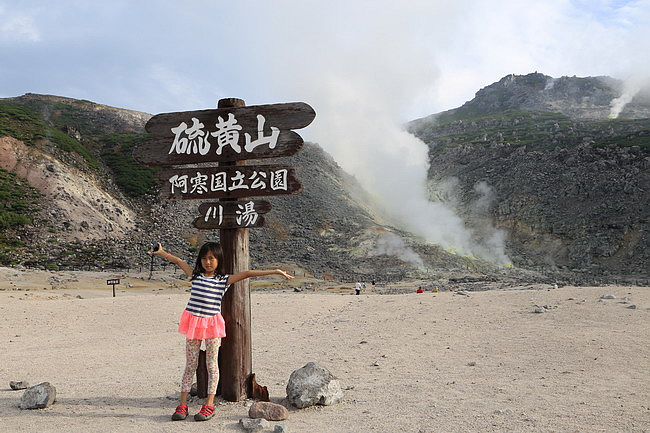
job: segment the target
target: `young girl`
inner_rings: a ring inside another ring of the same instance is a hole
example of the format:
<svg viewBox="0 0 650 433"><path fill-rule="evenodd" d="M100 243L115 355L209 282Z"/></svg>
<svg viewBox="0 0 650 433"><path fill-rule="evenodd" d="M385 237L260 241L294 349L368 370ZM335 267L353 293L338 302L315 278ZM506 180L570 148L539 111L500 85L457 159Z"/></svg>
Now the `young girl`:
<svg viewBox="0 0 650 433"><path fill-rule="evenodd" d="M192 282L190 298L186 307L181 316L178 331L186 335L186 365L181 384L181 401L172 416L172 420L184 420L188 414L187 398L191 387L194 374L197 369L201 340L206 340L206 361L208 373L208 395L206 403L194 417L196 421L206 421L214 415L214 400L218 383L218 351L221 339L226 336L224 319L221 314L221 300L230 285L247 278L276 274L281 275L289 279L294 278L282 270L249 270L230 275L224 275L222 267L223 263L223 253L221 245L215 242L208 242L201 246L194 269L181 259L165 251L159 242L156 252L150 249L150 253L158 255L180 267Z"/></svg>

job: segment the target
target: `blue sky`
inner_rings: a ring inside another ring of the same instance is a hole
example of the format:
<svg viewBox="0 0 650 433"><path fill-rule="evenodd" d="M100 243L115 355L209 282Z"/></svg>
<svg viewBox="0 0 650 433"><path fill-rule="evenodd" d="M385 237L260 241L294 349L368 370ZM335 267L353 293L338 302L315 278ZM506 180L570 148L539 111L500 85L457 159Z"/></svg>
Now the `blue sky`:
<svg viewBox="0 0 650 433"><path fill-rule="evenodd" d="M306 139L321 144L344 169L356 177L394 219L427 240L461 252L508 261L503 252L502 233L495 229L489 244L475 245L475 237L450 207L429 202L426 189L428 162L426 145L403 131L403 122L463 105L481 88L509 74L525 74L537 71L554 77L608 75L635 83L647 84L650 76L650 0L322 0L228 0L114 0L101 2L82 0L0 0L0 97L18 96L28 92L60 95L154 114L212 108L223 97L240 97L249 105L304 101L315 107L317 115L312 125L298 132ZM480 188L490 193L489 184Z"/></svg>

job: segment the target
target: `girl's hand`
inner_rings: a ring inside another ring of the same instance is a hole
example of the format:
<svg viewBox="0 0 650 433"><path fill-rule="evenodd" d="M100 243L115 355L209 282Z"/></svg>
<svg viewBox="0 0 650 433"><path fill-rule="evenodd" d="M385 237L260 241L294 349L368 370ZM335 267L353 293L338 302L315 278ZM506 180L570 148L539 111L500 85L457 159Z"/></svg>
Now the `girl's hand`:
<svg viewBox="0 0 650 433"><path fill-rule="evenodd" d="M151 248L148 252L153 255L157 255L162 256L167 254L165 250L163 248L161 243L157 243L158 247L156 251L155 251L152 249Z"/></svg>
<svg viewBox="0 0 650 433"><path fill-rule="evenodd" d="M283 276L288 279L292 279L295 278L295 277L280 269L276 269L275 272L278 274Z"/></svg>

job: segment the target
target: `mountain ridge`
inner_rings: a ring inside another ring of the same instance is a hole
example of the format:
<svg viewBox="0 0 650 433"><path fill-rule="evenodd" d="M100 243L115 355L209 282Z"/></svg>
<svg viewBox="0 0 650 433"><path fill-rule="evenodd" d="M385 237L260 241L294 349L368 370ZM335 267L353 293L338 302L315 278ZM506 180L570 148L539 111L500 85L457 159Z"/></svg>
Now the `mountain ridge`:
<svg viewBox="0 0 650 433"><path fill-rule="evenodd" d="M458 203L457 210L469 223L487 218L508 233L507 250L515 264L545 270L563 269L578 273L602 275L623 274L648 275L650 242L648 233L650 227L650 101L642 91L620 113L619 118L610 118L613 101L622 96L623 83L612 79L563 77L558 79L536 73L523 76L509 75L477 92L475 98L458 108L413 121L408 126L409 131L429 145L429 182L433 193L440 195L441 185L453 183L453 200ZM484 185L494 197L490 207L481 214L471 207L477 196L476 185ZM561 104L556 101L558 93L572 95ZM559 88L554 93L548 91L551 81Z"/></svg>
<svg viewBox="0 0 650 433"><path fill-rule="evenodd" d="M277 161L295 166L306 187L302 194L267 198L274 204L264 229L251 229L251 255L254 266L287 263L306 272L342 279L391 280L422 278L432 281L472 274L482 278L524 281L566 281L605 280L623 276L648 277L648 248L647 179L650 119L644 117L650 110L643 93L631 100L618 119L609 119L613 102L625 90L622 82L604 77L556 79L537 73L524 76L509 75L477 92L475 98L460 107L410 122L406 128L429 146L429 188L432 200L451 205L478 237L485 221L507 233L506 249L516 266L507 268L444 251L396 227L379 214L361 187L320 146L308 142L300 153ZM22 170L4 163L13 148L40 162L35 173L44 178L56 174L75 180L85 176L92 181L73 198L66 186L60 185L41 201L47 204L36 218L37 224L17 228L14 232L32 248L13 249L7 260L36 267L147 266L149 257L145 252L151 242L159 240L191 261L201 241L217 237L215 231L199 231L190 226L199 203L192 201L160 201L150 188L156 188L153 172L132 160L130 150L146 137L142 126L151 115L57 96L28 94L21 97L0 99L0 107L16 104L0 112L0 135L16 137L23 145L5 141L0 150L5 170ZM100 218L74 219L57 200L76 208L80 206ZM90 157L83 157L58 132L88 150ZM40 126L32 132L30 124L29 115L40 118ZM103 194L84 199L82 193L97 188ZM49 128L47 135L35 130ZM415 253L423 262L411 260Z"/></svg>

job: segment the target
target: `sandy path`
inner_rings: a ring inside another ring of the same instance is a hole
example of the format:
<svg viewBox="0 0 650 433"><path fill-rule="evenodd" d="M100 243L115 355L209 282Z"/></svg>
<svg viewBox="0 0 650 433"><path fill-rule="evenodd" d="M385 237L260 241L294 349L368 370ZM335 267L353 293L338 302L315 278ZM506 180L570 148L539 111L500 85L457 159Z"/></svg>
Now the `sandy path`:
<svg viewBox="0 0 650 433"><path fill-rule="evenodd" d="M399 295L360 295L280 292L252 293L254 370L260 384L268 386L273 401L281 402L290 372L310 361L318 361L340 378L346 394L343 402L334 406L292 410L284 423L290 432L645 432L650 431L650 289L619 287L581 288L567 287L554 290L521 290L477 292L467 297L448 292ZM170 421L184 361L183 337L176 333L177 319L189 295L173 289L153 293L121 294L117 297L30 299L17 291L0 293L0 430L9 432L86 431L116 432L243 431L236 422L247 414L246 402L222 403L214 420L201 424ZM49 380L57 389L57 402L47 410L21 411L18 407L22 391L9 391L10 380L25 380L33 384ZM535 305L549 305L549 311L540 315L532 312ZM602 294L615 294L616 300L599 301ZM626 296L637 308L619 302ZM199 403L195 401L189 411L196 413Z"/></svg>

